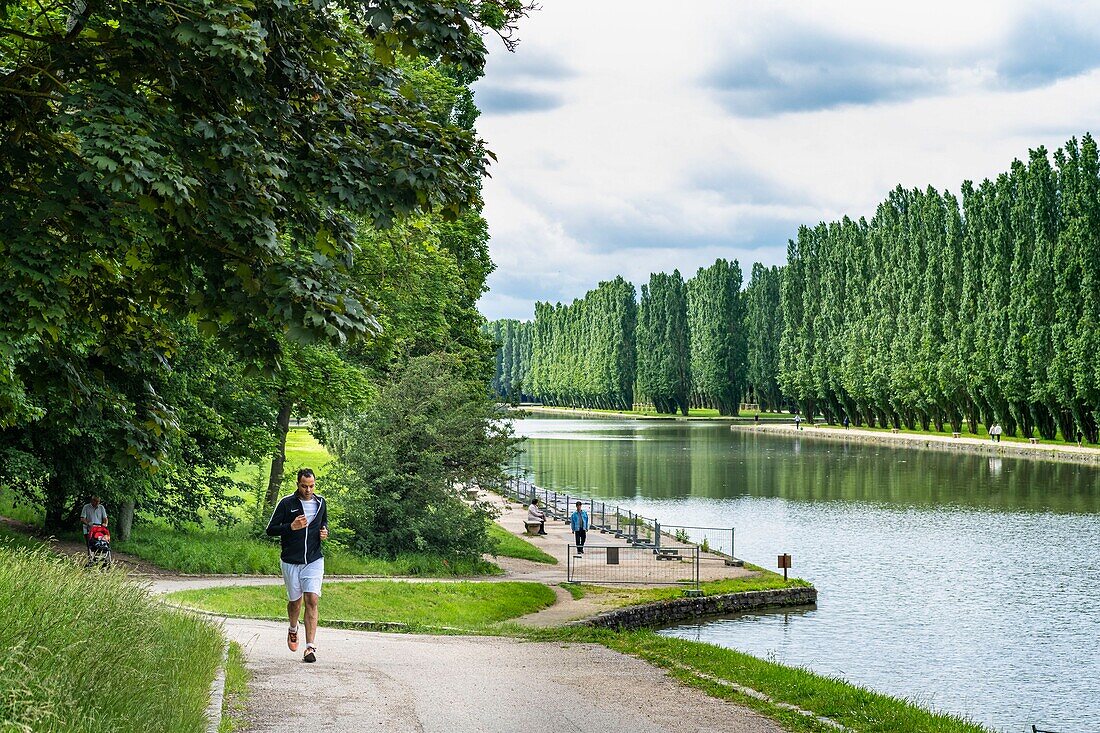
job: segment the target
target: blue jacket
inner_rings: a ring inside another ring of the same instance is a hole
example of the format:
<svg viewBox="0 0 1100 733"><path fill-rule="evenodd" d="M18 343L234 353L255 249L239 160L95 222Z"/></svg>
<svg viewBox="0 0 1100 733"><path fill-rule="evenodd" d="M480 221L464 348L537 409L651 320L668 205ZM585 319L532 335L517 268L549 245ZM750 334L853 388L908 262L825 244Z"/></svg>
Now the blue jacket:
<svg viewBox="0 0 1100 733"><path fill-rule="evenodd" d="M589 527L589 520L587 512L582 510L578 512L576 510L571 514L570 519L571 527L574 532L582 530L588 531Z"/></svg>

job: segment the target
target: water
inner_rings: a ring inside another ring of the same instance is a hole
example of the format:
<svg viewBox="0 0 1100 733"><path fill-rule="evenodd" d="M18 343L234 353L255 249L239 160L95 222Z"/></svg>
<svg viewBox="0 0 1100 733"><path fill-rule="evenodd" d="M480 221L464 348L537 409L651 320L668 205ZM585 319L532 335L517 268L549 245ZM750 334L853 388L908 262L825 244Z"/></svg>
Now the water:
<svg viewBox="0 0 1100 733"><path fill-rule="evenodd" d="M541 487L609 500L667 524L736 526L737 556L770 568L783 551L793 555L793 574L814 582L820 592L817 609L741 616L676 627L662 633L714 643L859 683L940 710L961 713L1001 731L1030 731L1032 724L1064 733L1100 730L1100 470L1087 466L855 444L730 429L725 424L535 418L516 421L517 432L529 437L523 461Z"/></svg>

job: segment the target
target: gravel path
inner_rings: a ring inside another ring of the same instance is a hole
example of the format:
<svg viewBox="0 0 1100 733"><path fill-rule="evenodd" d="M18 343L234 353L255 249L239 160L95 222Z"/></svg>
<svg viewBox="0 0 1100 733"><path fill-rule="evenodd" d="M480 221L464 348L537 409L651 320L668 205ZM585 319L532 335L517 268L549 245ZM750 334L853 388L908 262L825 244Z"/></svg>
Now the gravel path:
<svg viewBox="0 0 1100 733"><path fill-rule="evenodd" d="M301 663L299 654L286 650L284 624L231 619L224 622L227 635L245 646L248 667L253 673L248 713L252 732L379 731L415 731L423 733L490 733L494 732L569 733L584 731L667 733L701 733L705 731L777 733L783 728L747 709L715 699L673 681L661 671L641 661L594 645L525 642L503 638L401 635L319 629L319 662L311 666Z"/></svg>

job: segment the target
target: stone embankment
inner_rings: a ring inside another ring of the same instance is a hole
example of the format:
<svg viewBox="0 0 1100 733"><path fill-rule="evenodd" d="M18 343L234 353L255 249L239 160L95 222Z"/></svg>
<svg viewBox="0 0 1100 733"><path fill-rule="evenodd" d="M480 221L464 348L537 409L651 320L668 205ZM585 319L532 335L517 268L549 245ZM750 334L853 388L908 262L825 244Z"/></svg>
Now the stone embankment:
<svg viewBox="0 0 1100 733"><path fill-rule="evenodd" d="M993 442L988 439L961 436L957 438L944 436L912 433L891 433L855 428L846 430L838 427L816 426L797 429L792 425L763 424L759 425L731 425L731 429L784 434L789 434L794 437L845 443L869 443L901 448L912 448L953 452L961 452L987 456L1081 463L1092 465L1100 464L1100 449L1073 445L1012 442Z"/></svg>
<svg viewBox="0 0 1100 733"><path fill-rule="evenodd" d="M594 627L627 630L659 626L703 617L787 607L814 605L817 600L817 590L812 587L790 588L698 597L688 597L610 610L571 624Z"/></svg>

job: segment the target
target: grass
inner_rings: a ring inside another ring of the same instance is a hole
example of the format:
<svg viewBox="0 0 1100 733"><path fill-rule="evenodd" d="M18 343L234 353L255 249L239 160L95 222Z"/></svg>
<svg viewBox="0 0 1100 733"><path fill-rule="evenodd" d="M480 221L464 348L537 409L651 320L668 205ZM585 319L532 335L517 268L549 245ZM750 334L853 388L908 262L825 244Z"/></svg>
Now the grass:
<svg viewBox="0 0 1100 733"><path fill-rule="evenodd" d="M625 632L578 628L524 629L521 634L529 640L562 643L597 643L619 652L637 657L668 671L671 676L712 696L752 708L781 723L786 730L796 733L835 733L835 727L783 706L790 705L834 721L857 733L994 733L990 730L961 716L927 710L910 701L875 692L843 680L764 660L733 650L709 644L662 636L648 630ZM766 695L768 701L744 694L731 685L750 688Z"/></svg>
<svg viewBox="0 0 1100 733"><path fill-rule="evenodd" d="M659 413L654 409L636 410L616 410L592 408L578 408L546 405L542 406L548 410L567 410L582 413L617 415L632 417L642 416L647 417L685 417L680 413L670 415L666 413ZM789 413L779 413L746 411L737 416L721 416L718 409L704 408L689 408L688 418L711 419L719 418L724 419L751 419L757 414L763 419L785 418L792 419L793 415ZM540 411L540 406L525 406L520 409L536 413Z"/></svg>
<svg viewBox="0 0 1100 733"><path fill-rule="evenodd" d="M248 685L251 679L251 675L245 665L245 660L242 647L236 642L230 642L225 674L225 682L224 695L218 733L235 733L246 730L247 724L245 718L245 713L247 705Z"/></svg>
<svg viewBox="0 0 1100 733"><path fill-rule="evenodd" d="M43 549L34 551L6 550L4 563L0 564L0 598L9 599L12 610L0 627L0 720L4 731L46 733L137 733L147 731L205 731L209 687L221 658L223 640L217 626L163 607L141 586L114 572L86 572L74 563L56 558Z"/></svg>
<svg viewBox="0 0 1100 733"><path fill-rule="evenodd" d="M235 531L173 530L146 524L125 543L116 541L112 549L134 555L160 567L192 574L245 574L278 575L280 544L247 535L242 527ZM325 545L325 571L330 575L416 576L435 577L488 575L501 574L500 567L479 558L450 560L435 555L411 553L388 559L364 557L331 542Z"/></svg>
<svg viewBox="0 0 1100 733"><path fill-rule="evenodd" d="M547 564L558 564L557 559L520 537L515 535L494 522L489 525L489 536L499 542L494 555L524 559Z"/></svg>
<svg viewBox="0 0 1100 733"><path fill-rule="evenodd" d="M565 582L558 584L569 592L574 600L579 600L585 597L587 591L585 587L576 583Z"/></svg>
<svg viewBox="0 0 1100 733"><path fill-rule="evenodd" d="M900 428L899 434L924 435L946 437L952 437L952 431L949 425L945 425L945 430L939 432L932 427L928 430ZM970 433L965 422L960 433L962 437L990 440L987 428L984 424L977 424L977 433ZM1065 440L1059 430L1056 439L1051 440L1039 438L1038 443L1044 445L1056 445L1077 447L1076 440ZM853 425L848 430L855 431L886 433L891 432L893 427L875 427L863 426L857 427ZM1031 444L1027 437L1002 435L1000 441L1008 443ZM818 422L815 428L835 429L844 430L841 424L829 425L823 422ZM1097 447L1089 444L1082 444L1086 447Z"/></svg>
<svg viewBox="0 0 1100 733"><path fill-rule="evenodd" d="M18 549L24 549L33 550L45 547L46 543L39 539L14 530L0 524L0 551L7 552Z"/></svg>
<svg viewBox="0 0 1100 733"><path fill-rule="evenodd" d="M319 609L322 625L328 619L359 622L406 624L415 627L445 627L472 630L483 629L489 625L538 611L554 603L556 597L552 589L540 583L520 582L475 583L471 582L436 583L414 583L394 581L333 582L324 587ZM222 614L255 618L281 618L286 602L285 590L280 586L237 587L182 591L170 594L167 599L183 605Z"/></svg>
<svg viewBox="0 0 1100 733"><path fill-rule="evenodd" d="M579 587L587 594L597 599L600 604L615 608L669 600L683 597L684 593L681 587L648 588L612 587L585 584ZM784 581L782 576L762 569L758 575L703 582L699 585L705 596L754 591L812 586L806 581L795 578Z"/></svg>

